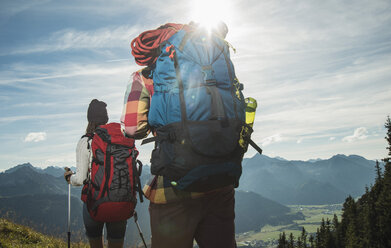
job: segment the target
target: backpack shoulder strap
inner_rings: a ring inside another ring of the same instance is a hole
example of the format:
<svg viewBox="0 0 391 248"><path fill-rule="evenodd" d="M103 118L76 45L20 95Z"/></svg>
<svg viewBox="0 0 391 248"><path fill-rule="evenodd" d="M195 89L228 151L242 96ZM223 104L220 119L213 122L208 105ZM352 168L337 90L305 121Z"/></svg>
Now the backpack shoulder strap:
<svg viewBox="0 0 391 248"><path fill-rule="evenodd" d="M143 202L143 194L144 196L142 189L141 181L140 177L142 173L142 167L143 165L141 161L137 159L138 153L138 151L134 150L133 150L131 155L132 157L132 164L134 176L135 183L137 192L139 193L140 202Z"/></svg>
<svg viewBox="0 0 391 248"><path fill-rule="evenodd" d="M92 148L90 146L90 142L89 141L93 139L94 135L94 133L88 133L84 135L81 137L81 139L87 137L88 138L87 147L88 149Z"/></svg>
<svg viewBox="0 0 391 248"><path fill-rule="evenodd" d="M81 138L88 137L89 140L93 138L94 137L94 133L86 133L88 134L84 134Z"/></svg>

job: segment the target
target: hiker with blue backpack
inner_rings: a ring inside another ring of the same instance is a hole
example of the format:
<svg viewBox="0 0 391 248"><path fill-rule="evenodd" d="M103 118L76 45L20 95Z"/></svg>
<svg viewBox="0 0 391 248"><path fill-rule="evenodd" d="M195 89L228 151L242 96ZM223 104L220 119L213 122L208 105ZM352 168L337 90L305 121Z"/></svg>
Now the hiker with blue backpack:
<svg viewBox="0 0 391 248"><path fill-rule="evenodd" d="M187 25L168 23L156 29L143 32L131 42L132 54L138 64L145 67L133 74L125 94L123 113L121 117L121 123L126 134L136 139L144 139L142 143L155 142L155 147L151 156L151 172L153 176L144 187L144 194L150 201L149 211L152 236L152 248L191 248L195 239L200 248L236 248L234 221L234 188L238 186L243 155L247 148L252 128L245 125L245 100L242 93L243 86L236 77L229 53L229 44L224 39L229 29L223 22L210 32L193 23ZM150 138L146 138L150 132L154 136Z"/></svg>
<svg viewBox="0 0 391 248"><path fill-rule="evenodd" d="M119 123L108 123L108 117L106 108L107 104L103 102L95 99L90 102L87 114L88 124L85 135L79 140L76 150L76 174L69 170L63 174L68 183L77 186L83 185L82 194L81 198L83 202L83 219L86 231L86 235L92 248L103 248L104 244L102 234L104 225L106 225L108 245L109 248L114 248L123 247L127 221L134 213L134 209L136 204L136 193L137 189L141 189L139 182L139 177L141 168L137 164L136 158L138 153L134 145L134 139L125 137L122 131Z"/></svg>

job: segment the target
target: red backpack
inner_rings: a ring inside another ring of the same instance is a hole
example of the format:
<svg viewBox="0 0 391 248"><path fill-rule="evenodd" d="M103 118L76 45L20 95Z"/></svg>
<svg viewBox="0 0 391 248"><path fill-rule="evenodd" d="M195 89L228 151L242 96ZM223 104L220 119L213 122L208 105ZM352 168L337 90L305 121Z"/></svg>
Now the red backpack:
<svg viewBox="0 0 391 248"><path fill-rule="evenodd" d="M81 199L87 204L87 208L92 218L97 221L106 222L113 222L127 219L133 216L134 210L137 202L136 197L136 191L139 191L140 201L143 202L142 196L141 185L139 176L141 175L142 166L141 162L137 160L138 152L135 147L134 139L125 137L121 131L121 127L119 123L111 123L97 127L94 135L84 135L92 140L91 147L93 158L89 175L84 183Z"/></svg>

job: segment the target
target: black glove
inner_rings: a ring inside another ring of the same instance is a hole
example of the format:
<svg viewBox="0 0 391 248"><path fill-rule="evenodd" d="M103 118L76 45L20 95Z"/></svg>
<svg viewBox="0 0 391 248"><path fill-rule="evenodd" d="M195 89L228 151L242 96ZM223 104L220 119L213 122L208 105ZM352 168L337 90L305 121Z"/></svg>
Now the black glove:
<svg viewBox="0 0 391 248"><path fill-rule="evenodd" d="M73 173L70 169L71 168L66 167L64 168L65 170L64 177L67 182L70 183L70 178Z"/></svg>

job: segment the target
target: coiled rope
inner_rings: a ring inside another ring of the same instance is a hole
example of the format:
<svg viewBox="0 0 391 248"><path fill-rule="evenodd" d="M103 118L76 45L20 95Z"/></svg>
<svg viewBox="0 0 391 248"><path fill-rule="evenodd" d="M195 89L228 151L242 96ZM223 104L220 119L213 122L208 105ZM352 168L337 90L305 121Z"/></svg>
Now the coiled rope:
<svg viewBox="0 0 391 248"><path fill-rule="evenodd" d="M169 39L173 35L187 25L171 23L166 23L168 24L163 25L158 28L153 30L149 30L142 33L131 42L131 47L132 51L131 52L134 57L137 64L141 66L149 66L156 62L159 55L159 47L161 43Z"/></svg>

